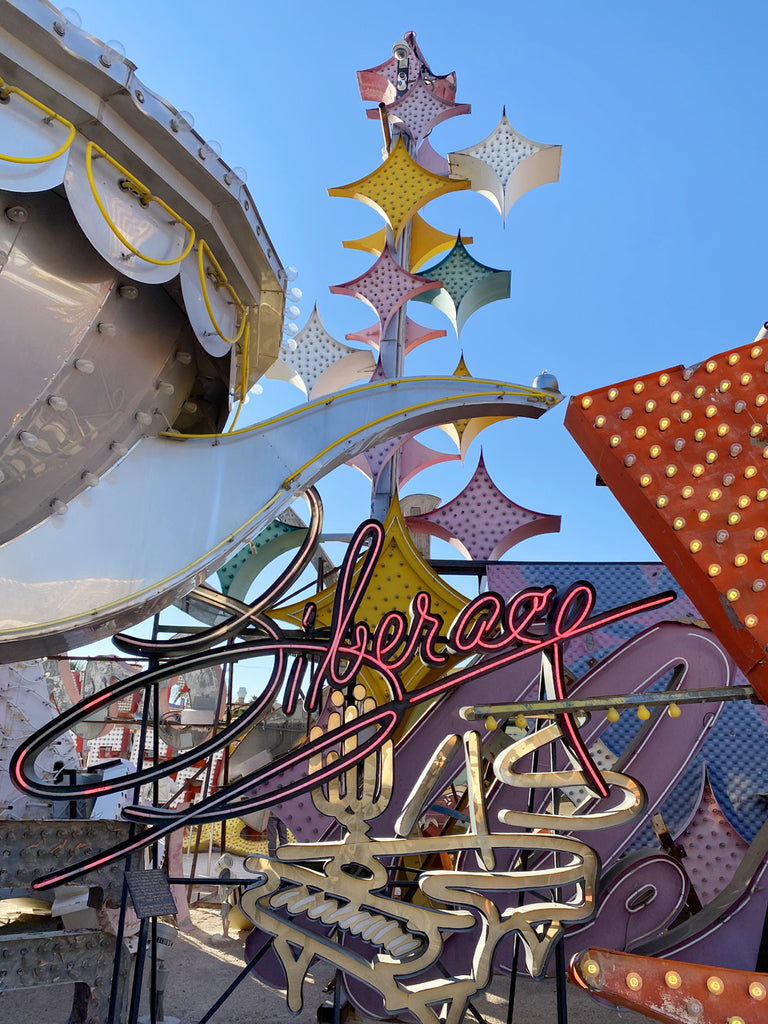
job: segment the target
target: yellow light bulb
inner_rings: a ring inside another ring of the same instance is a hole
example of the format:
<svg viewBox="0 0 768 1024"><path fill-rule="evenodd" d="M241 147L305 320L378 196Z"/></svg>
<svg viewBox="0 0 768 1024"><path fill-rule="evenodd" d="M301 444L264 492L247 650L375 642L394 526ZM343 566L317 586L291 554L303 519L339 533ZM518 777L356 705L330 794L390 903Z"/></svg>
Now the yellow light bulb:
<svg viewBox="0 0 768 1024"><path fill-rule="evenodd" d="M527 718L524 715L520 714L515 717L515 726L520 730L526 731L528 726Z"/></svg>
<svg viewBox="0 0 768 1024"><path fill-rule="evenodd" d="M709 492L708 496L710 501L715 501L719 500L722 496L722 490L719 488L712 488Z"/></svg>
<svg viewBox="0 0 768 1024"><path fill-rule="evenodd" d="M682 978L678 972L671 970L666 972L665 977L665 982L668 987L674 989L680 988L682 983Z"/></svg>
<svg viewBox="0 0 768 1024"><path fill-rule="evenodd" d="M758 620L757 616L753 614L750 614L745 617L745 625L751 629L758 625Z"/></svg>
<svg viewBox="0 0 768 1024"><path fill-rule="evenodd" d="M722 380L719 386L719 392L723 393L727 392L731 386L731 382L728 380Z"/></svg>
<svg viewBox="0 0 768 1024"><path fill-rule="evenodd" d="M699 539L695 539L690 542L689 549L694 554L699 552L702 548L702 543Z"/></svg>
<svg viewBox="0 0 768 1024"><path fill-rule="evenodd" d="M748 558L746 554L742 553L738 553L733 559L734 565L738 567L742 567L747 564Z"/></svg>
<svg viewBox="0 0 768 1024"><path fill-rule="evenodd" d="M742 386L747 386L752 380L752 374L748 372L744 372L740 378L740 382Z"/></svg>
<svg viewBox="0 0 768 1024"><path fill-rule="evenodd" d="M743 495L738 498L737 503L739 508L743 509L749 506L751 502L751 500L747 495Z"/></svg>
<svg viewBox="0 0 768 1024"><path fill-rule="evenodd" d="M656 506L659 508L665 508L668 504L668 497L665 495L660 495L656 501Z"/></svg>
<svg viewBox="0 0 768 1024"><path fill-rule="evenodd" d="M590 408L593 402L592 397L588 396L583 397L581 402L582 408L586 409Z"/></svg>
<svg viewBox="0 0 768 1024"><path fill-rule="evenodd" d="M736 512L731 512L728 516L728 523L732 526L737 524L740 522L741 518L740 514Z"/></svg>
<svg viewBox="0 0 768 1024"><path fill-rule="evenodd" d="M685 409L680 413L680 422L686 423L692 418L692 414L689 410Z"/></svg>
<svg viewBox="0 0 768 1024"><path fill-rule="evenodd" d="M659 445L654 444L650 448L649 453L651 457L655 459L660 455L662 450Z"/></svg>
<svg viewBox="0 0 768 1024"><path fill-rule="evenodd" d="M708 568L708 574L710 577L714 577L718 576L721 572L721 566L716 563L711 563Z"/></svg>
<svg viewBox="0 0 768 1024"><path fill-rule="evenodd" d="M740 591L736 588L730 588L727 592L726 596L729 601L733 602L737 601L740 597Z"/></svg>
<svg viewBox="0 0 768 1024"><path fill-rule="evenodd" d="M691 485L687 485L682 488L681 494L684 499L688 499L694 495L694 489Z"/></svg>
<svg viewBox="0 0 768 1024"><path fill-rule="evenodd" d="M594 422L595 426L599 428L604 426L606 422L606 417L601 414L596 417Z"/></svg>
<svg viewBox="0 0 768 1024"><path fill-rule="evenodd" d="M759 1001L765 999L768 992L768 990L763 982L754 981L749 984L748 990L749 996L754 1000Z"/></svg>
<svg viewBox="0 0 768 1024"><path fill-rule="evenodd" d="M661 387L665 386L669 383L670 377L668 373L662 373L659 377L658 382Z"/></svg>
<svg viewBox="0 0 768 1024"><path fill-rule="evenodd" d="M713 450L709 450L706 454L706 462L711 465L716 461L718 456L717 452Z"/></svg>
<svg viewBox="0 0 768 1024"><path fill-rule="evenodd" d="M717 428L717 432L718 436L723 437L727 435L730 429L728 424L720 424Z"/></svg>
<svg viewBox="0 0 768 1024"><path fill-rule="evenodd" d="M643 391L645 386L642 381L636 381L633 387L634 394L639 394Z"/></svg>
<svg viewBox="0 0 768 1024"><path fill-rule="evenodd" d="M620 717L619 712L613 707L608 709L606 716L607 720L612 723L618 722Z"/></svg>
<svg viewBox="0 0 768 1024"><path fill-rule="evenodd" d="M768 530L764 527L759 527L754 531L753 538L756 541L760 541L765 540L768 535Z"/></svg>
<svg viewBox="0 0 768 1024"><path fill-rule="evenodd" d="M635 433L635 438L641 439L645 437L647 432L647 428L641 425L636 428Z"/></svg>
<svg viewBox="0 0 768 1024"><path fill-rule="evenodd" d="M647 474L643 474L640 478L640 483L641 487L645 487L649 486L652 481L652 477Z"/></svg>
<svg viewBox="0 0 768 1024"><path fill-rule="evenodd" d="M706 388L702 385L698 385L694 390L694 395L697 399L702 397L706 392Z"/></svg>
<svg viewBox="0 0 768 1024"><path fill-rule="evenodd" d="M754 359L758 358L762 353L762 348L759 346L754 346L750 352L750 358Z"/></svg>
<svg viewBox="0 0 768 1024"><path fill-rule="evenodd" d="M722 980L716 976L710 976L707 980L706 984L708 989L712 994L717 995L721 994L724 990L724 985Z"/></svg>
<svg viewBox="0 0 768 1024"><path fill-rule="evenodd" d="M659 430L664 431L668 429L671 423L670 419L664 415L659 421Z"/></svg>
<svg viewBox="0 0 768 1024"><path fill-rule="evenodd" d="M651 399L645 403L645 408L646 412L650 413L654 411L656 407L656 401Z"/></svg>
<svg viewBox="0 0 768 1024"><path fill-rule="evenodd" d="M674 390L670 395L670 403L675 404L679 402L682 396L680 391Z"/></svg>
<svg viewBox="0 0 768 1024"><path fill-rule="evenodd" d="M678 531L684 528L686 524L686 520L682 517L676 517L673 521L673 529Z"/></svg>
<svg viewBox="0 0 768 1024"><path fill-rule="evenodd" d="M702 428L697 428L694 433L694 438L697 442L701 442L706 436L706 430Z"/></svg>
<svg viewBox="0 0 768 1024"><path fill-rule="evenodd" d="M699 521L703 523L708 521L710 517L709 511L703 509L698 512L697 516Z"/></svg>
<svg viewBox="0 0 768 1024"><path fill-rule="evenodd" d="M692 472L693 477L699 477L704 474L705 470L704 466L700 464L693 465Z"/></svg>
<svg viewBox="0 0 768 1024"><path fill-rule="evenodd" d="M750 465L745 468L744 472L744 476L746 479L750 479L754 477L758 472L755 466Z"/></svg>
<svg viewBox="0 0 768 1024"><path fill-rule="evenodd" d="M615 388L610 388L607 394L609 401L614 401L618 396L618 390Z"/></svg>
<svg viewBox="0 0 768 1024"><path fill-rule="evenodd" d="M739 354L734 352L729 355L727 360L729 365L735 365L739 360Z"/></svg>
<svg viewBox="0 0 768 1024"><path fill-rule="evenodd" d="M667 711L669 717L673 718L677 718L681 716L681 710L677 704L673 703L668 706Z"/></svg>
<svg viewBox="0 0 768 1024"><path fill-rule="evenodd" d="M755 437L759 435L762 431L762 425L758 424L753 424L750 428L749 432L750 436Z"/></svg>
<svg viewBox="0 0 768 1024"><path fill-rule="evenodd" d="M610 437L609 445L613 448L617 447L621 443L621 439L620 435L615 434Z"/></svg>
<svg viewBox="0 0 768 1024"><path fill-rule="evenodd" d="M645 721L651 717L651 713L649 709L644 705L640 705L637 710L637 715L638 719Z"/></svg>
<svg viewBox="0 0 768 1024"><path fill-rule="evenodd" d="M756 396L755 401L755 405L759 408L763 406L768 402L768 398L765 394L761 393Z"/></svg>
<svg viewBox="0 0 768 1024"><path fill-rule="evenodd" d="M713 418L717 413L717 407L713 405L708 405L705 411L705 416L708 418Z"/></svg>
<svg viewBox="0 0 768 1024"><path fill-rule="evenodd" d="M711 374L717 367L717 362L714 360L709 360L706 364L706 371Z"/></svg>

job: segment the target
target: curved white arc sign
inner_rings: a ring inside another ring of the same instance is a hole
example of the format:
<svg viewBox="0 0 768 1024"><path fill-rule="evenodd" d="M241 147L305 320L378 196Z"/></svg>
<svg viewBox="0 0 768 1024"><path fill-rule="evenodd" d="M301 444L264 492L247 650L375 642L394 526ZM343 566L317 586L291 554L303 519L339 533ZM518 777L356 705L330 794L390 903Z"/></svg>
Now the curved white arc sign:
<svg viewBox="0 0 768 1024"><path fill-rule="evenodd" d="M501 415L537 418L554 404L552 396L527 388L473 379L419 378L368 385L298 409L237 434L211 439L146 438L95 488L82 493L63 516L55 516L0 548L0 661L61 651L128 627L182 595L223 563L238 546L269 523L299 492L354 455L407 429L420 429L456 416Z"/></svg>

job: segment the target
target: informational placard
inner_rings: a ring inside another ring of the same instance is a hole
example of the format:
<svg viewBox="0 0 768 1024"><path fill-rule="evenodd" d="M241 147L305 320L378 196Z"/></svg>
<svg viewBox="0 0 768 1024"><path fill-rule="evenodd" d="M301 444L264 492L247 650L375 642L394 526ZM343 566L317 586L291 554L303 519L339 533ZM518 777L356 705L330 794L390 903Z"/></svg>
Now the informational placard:
<svg viewBox="0 0 768 1024"><path fill-rule="evenodd" d="M137 916L142 919L166 915L175 915L178 911L166 876L161 869L144 870L126 871L125 877Z"/></svg>

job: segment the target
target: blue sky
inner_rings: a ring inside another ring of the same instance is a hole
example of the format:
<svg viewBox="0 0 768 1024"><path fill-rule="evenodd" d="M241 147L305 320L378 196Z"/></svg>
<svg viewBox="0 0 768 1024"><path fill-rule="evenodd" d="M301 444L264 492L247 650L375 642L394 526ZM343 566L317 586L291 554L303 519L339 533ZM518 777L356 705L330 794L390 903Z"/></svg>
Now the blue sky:
<svg viewBox="0 0 768 1024"><path fill-rule="evenodd" d="M506 2L391 5L389 9L303 3L291 6L229 0L216 5L190 0L78 0L83 28L103 40L120 39L145 84L194 116L197 132L221 143L223 159L248 171L248 185L283 263L298 266L303 324L316 300L328 330L339 339L372 323L373 313L359 301L329 294L328 286L358 277L373 261L365 254L343 249L341 242L377 230L381 218L358 202L328 197L326 188L352 182L378 166L381 128L365 116L354 73L386 60L396 39L411 28L436 74L458 71L458 101L472 103L472 113L438 125L430 140L441 154L471 145L491 133L505 104L511 123L530 139L564 145L560 183L529 192L513 209L505 227L490 202L473 193L439 199L422 212L442 230L474 235L473 256L487 265L512 270L511 299L476 312L464 329L460 343L472 373L528 384L544 368L556 373L563 393L572 394L667 366L686 365L752 339L768 315L764 278L765 190L765 80L760 51L768 29L768 7L760 3L666 2ZM651 558L653 553L605 488L595 489L593 471L561 425L566 403L540 420L495 425L475 440L464 468L445 464L414 479L405 491L428 491L449 500L470 477L482 445L489 471L501 489L524 507L563 516L562 534L528 540L506 556L526 560L633 560ZM352 529L368 512L368 484L355 470L342 469L321 486L330 530ZM460 351L449 324L421 303L412 305L414 319L449 329L448 339L424 345L405 365L409 372L453 372ZM303 399L300 391L266 381L265 393L245 410L252 421Z"/></svg>

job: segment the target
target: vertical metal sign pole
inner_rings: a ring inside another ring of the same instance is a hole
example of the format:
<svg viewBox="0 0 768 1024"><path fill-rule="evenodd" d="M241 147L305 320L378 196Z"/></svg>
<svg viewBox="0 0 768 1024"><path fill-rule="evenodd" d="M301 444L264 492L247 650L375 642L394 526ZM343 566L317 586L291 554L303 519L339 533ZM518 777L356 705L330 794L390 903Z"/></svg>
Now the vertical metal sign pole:
<svg viewBox="0 0 768 1024"><path fill-rule="evenodd" d="M149 995L150 1001L150 1024L156 1024L157 1004L157 918L154 914L151 918L150 931L151 954L150 989ZM159 686L157 682L153 687L153 767L157 767L159 760L159 731L160 711ZM159 867L158 846L156 841L152 847L152 865L155 870ZM159 806L159 780L154 780L153 785L153 806ZM159 623L159 615L155 615L153 622L152 637L153 641L157 640ZM149 666L153 671L158 666L158 658L151 658Z"/></svg>
<svg viewBox="0 0 768 1024"><path fill-rule="evenodd" d="M123 880L114 959L112 981L107 1019L107 1024L115 1024L116 1017L118 993L120 989L120 970L122 962L122 950L125 928L125 923L128 895L128 886L124 875ZM149 708L145 689L143 700L142 714L137 755L137 764L143 763ZM135 785L133 792L133 803L138 805L140 794L140 785ZM131 870L132 855L128 855L125 862L125 871ZM133 838L136 828L135 824L131 823L129 827L129 837ZM136 970L141 954L140 949L137 953Z"/></svg>

